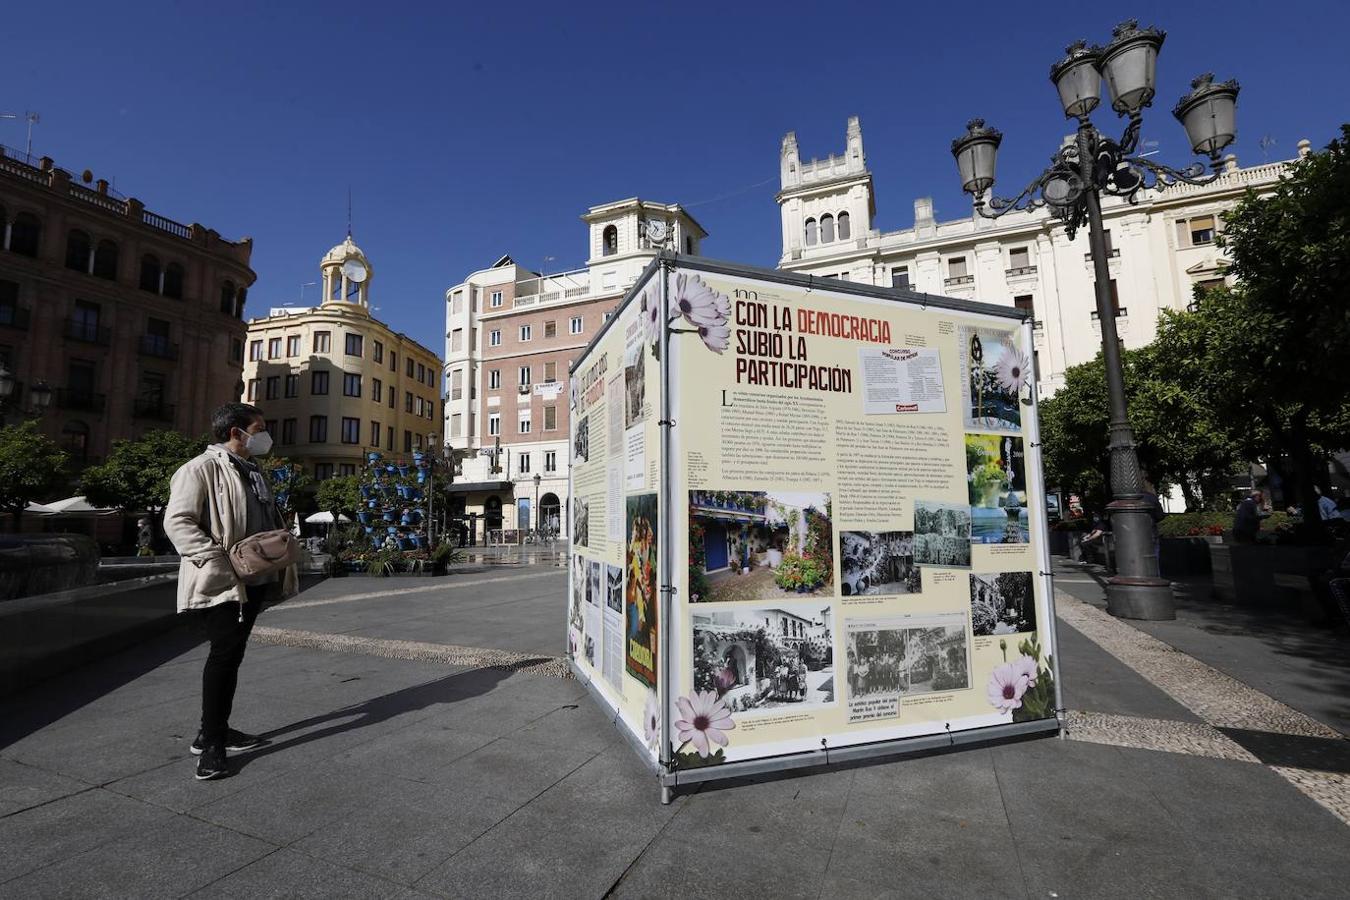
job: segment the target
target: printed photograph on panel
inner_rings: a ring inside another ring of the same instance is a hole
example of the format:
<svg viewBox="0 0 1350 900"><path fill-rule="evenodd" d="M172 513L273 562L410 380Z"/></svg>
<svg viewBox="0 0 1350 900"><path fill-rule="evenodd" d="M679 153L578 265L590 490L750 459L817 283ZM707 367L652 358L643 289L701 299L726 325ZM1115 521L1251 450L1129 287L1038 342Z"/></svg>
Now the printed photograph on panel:
<svg viewBox="0 0 1350 900"><path fill-rule="evenodd" d="M800 594L833 594L833 538L830 494L768 491L690 491L689 500L690 600L696 602L787 600Z"/></svg>
<svg viewBox="0 0 1350 900"><path fill-rule="evenodd" d="M907 594L919 593L921 589L920 572L914 559L914 533L905 531L877 532L841 532L840 547L841 591L844 596L868 595Z"/></svg>
<svg viewBox="0 0 1350 900"><path fill-rule="evenodd" d="M580 642L583 629L583 608L587 579L586 562L580 555L573 555L571 559L571 594L568 613L568 650L571 657L575 658L580 650Z"/></svg>
<svg viewBox="0 0 1350 900"><path fill-rule="evenodd" d="M590 417L586 416L576 423L573 439L573 463L585 463L589 457L589 433Z"/></svg>
<svg viewBox="0 0 1350 900"><path fill-rule="evenodd" d="M624 379L624 429L630 428L642 421L645 396L645 377L644 373L646 352L641 342L627 348L625 352Z"/></svg>
<svg viewBox="0 0 1350 900"><path fill-rule="evenodd" d="M621 613L623 605L623 567L610 565L607 569L606 577L607 581L606 605L609 610L616 613Z"/></svg>
<svg viewBox="0 0 1350 900"><path fill-rule="evenodd" d="M1003 572L1003 573L981 574L972 573L969 578L972 629L975 636L1007 635L1037 631L1032 572Z"/></svg>
<svg viewBox="0 0 1350 900"><path fill-rule="evenodd" d="M970 685L969 651L964 616L949 615L919 619L908 618L849 623L846 630L846 688L850 723L898 717L901 697L968 689Z"/></svg>
<svg viewBox="0 0 1350 900"><path fill-rule="evenodd" d="M969 567L971 563L971 518L970 507L930 501L916 500L914 514L914 556L916 564L940 566Z"/></svg>
<svg viewBox="0 0 1350 900"><path fill-rule="evenodd" d="M694 683L695 692L714 691L730 712L782 708L804 708L832 704L835 700L831 607L824 601L781 608L740 607L721 611L692 611Z"/></svg>
<svg viewBox="0 0 1350 900"><path fill-rule="evenodd" d="M656 669L658 654L657 516L657 495L652 493L627 497L626 505L626 527L627 541L625 549L626 568L625 611L627 626L625 638L625 670L646 686L655 688L657 684Z"/></svg>
<svg viewBox="0 0 1350 900"><path fill-rule="evenodd" d="M572 537L573 543L577 546L588 547L590 515L589 501L579 499L574 497L572 501L573 518Z"/></svg>
<svg viewBox="0 0 1350 900"><path fill-rule="evenodd" d="M603 601L603 594L605 587L603 580L604 572L604 564L598 561L591 561L589 564L588 581L586 601L590 605L598 607Z"/></svg>
<svg viewBox="0 0 1350 900"><path fill-rule="evenodd" d="M967 480L972 520L971 537L972 543L1027 543L1029 539L1029 517L1022 437L1009 435L967 433L965 437Z"/></svg>
<svg viewBox="0 0 1350 900"><path fill-rule="evenodd" d="M958 329L959 349L963 375L962 382L963 418L966 428L981 430L1020 431L1022 424L1021 402L1031 382L1031 359L1020 349L1019 331L963 326Z"/></svg>

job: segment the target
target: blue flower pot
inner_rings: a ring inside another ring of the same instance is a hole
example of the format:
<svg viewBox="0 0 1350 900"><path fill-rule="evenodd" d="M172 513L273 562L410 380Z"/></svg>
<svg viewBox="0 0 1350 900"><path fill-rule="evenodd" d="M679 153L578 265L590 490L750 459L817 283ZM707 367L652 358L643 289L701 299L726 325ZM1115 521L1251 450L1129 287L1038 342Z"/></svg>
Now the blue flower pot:
<svg viewBox="0 0 1350 900"><path fill-rule="evenodd" d="M392 522L395 520L395 516L393 512L385 512L382 517L385 522Z"/></svg>
<svg viewBox="0 0 1350 900"><path fill-rule="evenodd" d="M373 509L377 507L378 501L374 499L367 500L367 505L369 509Z"/></svg>
<svg viewBox="0 0 1350 900"><path fill-rule="evenodd" d="M413 459L414 463L418 465L422 465L425 457L425 454L421 451L415 451L413 454Z"/></svg>
<svg viewBox="0 0 1350 900"><path fill-rule="evenodd" d="M420 484L425 483L427 478L427 472L424 470L419 470L417 473L417 482Z"/></svg>
<svg viewBox="0 0 1350 900"><path fill-rule="evenodd" d="M394 474L398 468L393 464L386 464L384 467L386 472L389 474Z"/></svg>
<svg viewBox="0 0 1350 900"><path fill-rule="evenodd" d="M367 452L367 457L368 463L373 464L377 462L381 459L381 454L377 452Z"/></svg>
<svg viewBox="0 0 1350 900"><path fill-rule="evenodd" d="M357 512L358 521L363 525L368 525L371 520L371 514L367 512Z"/></svg>
<svg viewBox="0 0 1350 900"><path fill-rule="evenodd" d="M385 531L389 534L397 534L398 530L396 526L388 526Z"/></svg>
<svg viewBox="0 0 1350 900"><path fill-rule="evenodd" d="M408 474L409 466L402 464L397 465L398 474L401 476L405 476Z"/></svg>

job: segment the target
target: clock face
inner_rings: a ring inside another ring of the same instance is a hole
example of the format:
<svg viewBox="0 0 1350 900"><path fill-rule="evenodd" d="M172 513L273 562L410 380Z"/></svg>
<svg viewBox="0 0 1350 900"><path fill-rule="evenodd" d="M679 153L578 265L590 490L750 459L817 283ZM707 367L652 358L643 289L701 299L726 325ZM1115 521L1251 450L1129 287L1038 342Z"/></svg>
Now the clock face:
<svg viewBox="0 0 1350 900"><path fill-rule="evenodd" d="M650 240L657 243L663 242L666 238L667 234L667 227L665 223L660 221L650 221L647 226L647 235Z"/></svg>
<svg viewBox="0 0 1350 900"><path fill-rule="evenodd" d="M357 283L361 283L365 281L368 275L368 271L365 265L358 260L353 259L347 261L342 268L343 274L351 281Z"/></svg>

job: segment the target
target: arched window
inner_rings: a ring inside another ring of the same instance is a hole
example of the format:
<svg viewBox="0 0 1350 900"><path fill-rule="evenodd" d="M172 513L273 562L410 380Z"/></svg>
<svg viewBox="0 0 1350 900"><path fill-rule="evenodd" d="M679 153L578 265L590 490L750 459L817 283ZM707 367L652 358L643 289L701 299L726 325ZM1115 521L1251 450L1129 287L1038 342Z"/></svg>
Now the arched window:
<svg viewBox="0 0 1350 900"><path fill-rule="evenodd" d="M76 462L81 462L87 459L89 438L89 425L76 419L66 423L62 431L62 447Z"/></svg>
<svg viewBox="0 0 1350 900"><path fill-rule="evenodd" d="M815 218L808 218L805 223L805 242L807 246L812 246L818 243L818 226Z"/></svg>
<svg viewBox="0 0 1350 900"><path fill-rule="evenodd" d="M602 237L602 255L607 256L613 255L617 253L618 236L617 227L613 225L609 225L603 230Z"/></svg>
<svg viewBox="0 0 1350 900"><path fill-rule="evenodd" d="M850 215L846 212L842 212L838 215L837 224L837 232L839 240L846 240L850 238Z"/></svg>
<svg viewBox="0 0 1350 900"><path fill-rule="evenodd" d="M182 266L176 263L169 263L164 271L163 286L163 295L175 299L182 299L184 288L184 270Z"/></svg>
<svg viewBox="0 0 1350 900"><path fill-rule="evenodd" d="M820 224L821 238L821 243L830 243L835 240L834 219L831 214L826 214L821 217Z"/></svg>
<svg viewBox="0 0 1350 900"><path fill-rule="evenodd" d="M231 316L235 315L236 293L236 285L230 280L226 280L221 284L220 301L220 312L227 315Z"/></svg>
<svg viewBox="0 0 1350 900"><path fill-rule="evenodd" d="M118 247L113 241L105 239L98 242L94 255L92 274L98 277L115 281L117 277L118 259Z"/></svg>
<svg viewBox="0 0 1350 900"><path fill-rule="evenodd" d="M66 259L65 263L66 268L84 273L88 272L89 262L92 247L91 238L87 233L77 229L72 229L67 235Z"/></svg>
<svg viewBox="0 0 1350 900"><path fill-rule="evenodd" d="M24 212L17 215L10 229L9 251L33 258L38 257L41 231L41 221L31 213Z"/></svg>
<svg viewBox="0 0 1350 900"><path fill-rule="evenodd" d="M147 254L142 257L140 265L139 285L140 289L155 293L159 293L161 289L162 267L158 258L151 254Z"/></svg>
<svg viewBox="0 0 1350 900"><path fill-rule="evenodd" d="M555 534L560 533L561 525L561 505L556 493L545 493L540 501L539 520L543 526Z"/></svg>

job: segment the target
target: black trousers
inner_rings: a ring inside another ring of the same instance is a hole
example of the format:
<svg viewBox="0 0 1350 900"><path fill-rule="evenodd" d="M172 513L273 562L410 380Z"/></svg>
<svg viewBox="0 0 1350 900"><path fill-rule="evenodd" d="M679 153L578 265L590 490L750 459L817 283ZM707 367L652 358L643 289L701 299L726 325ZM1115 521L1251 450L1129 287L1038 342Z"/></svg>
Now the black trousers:
<svg viewBox="0 0 1350 900"><path fill-rule="evenodd" d="M243 604L242 615L240 605L231 601L207 608L199 613L210 644L210 651L203 669L201 735L203 743L224 742L229 725L239 670L254 623L263 604L279 587L274 583L246 587L247 601Z"/></svg>

